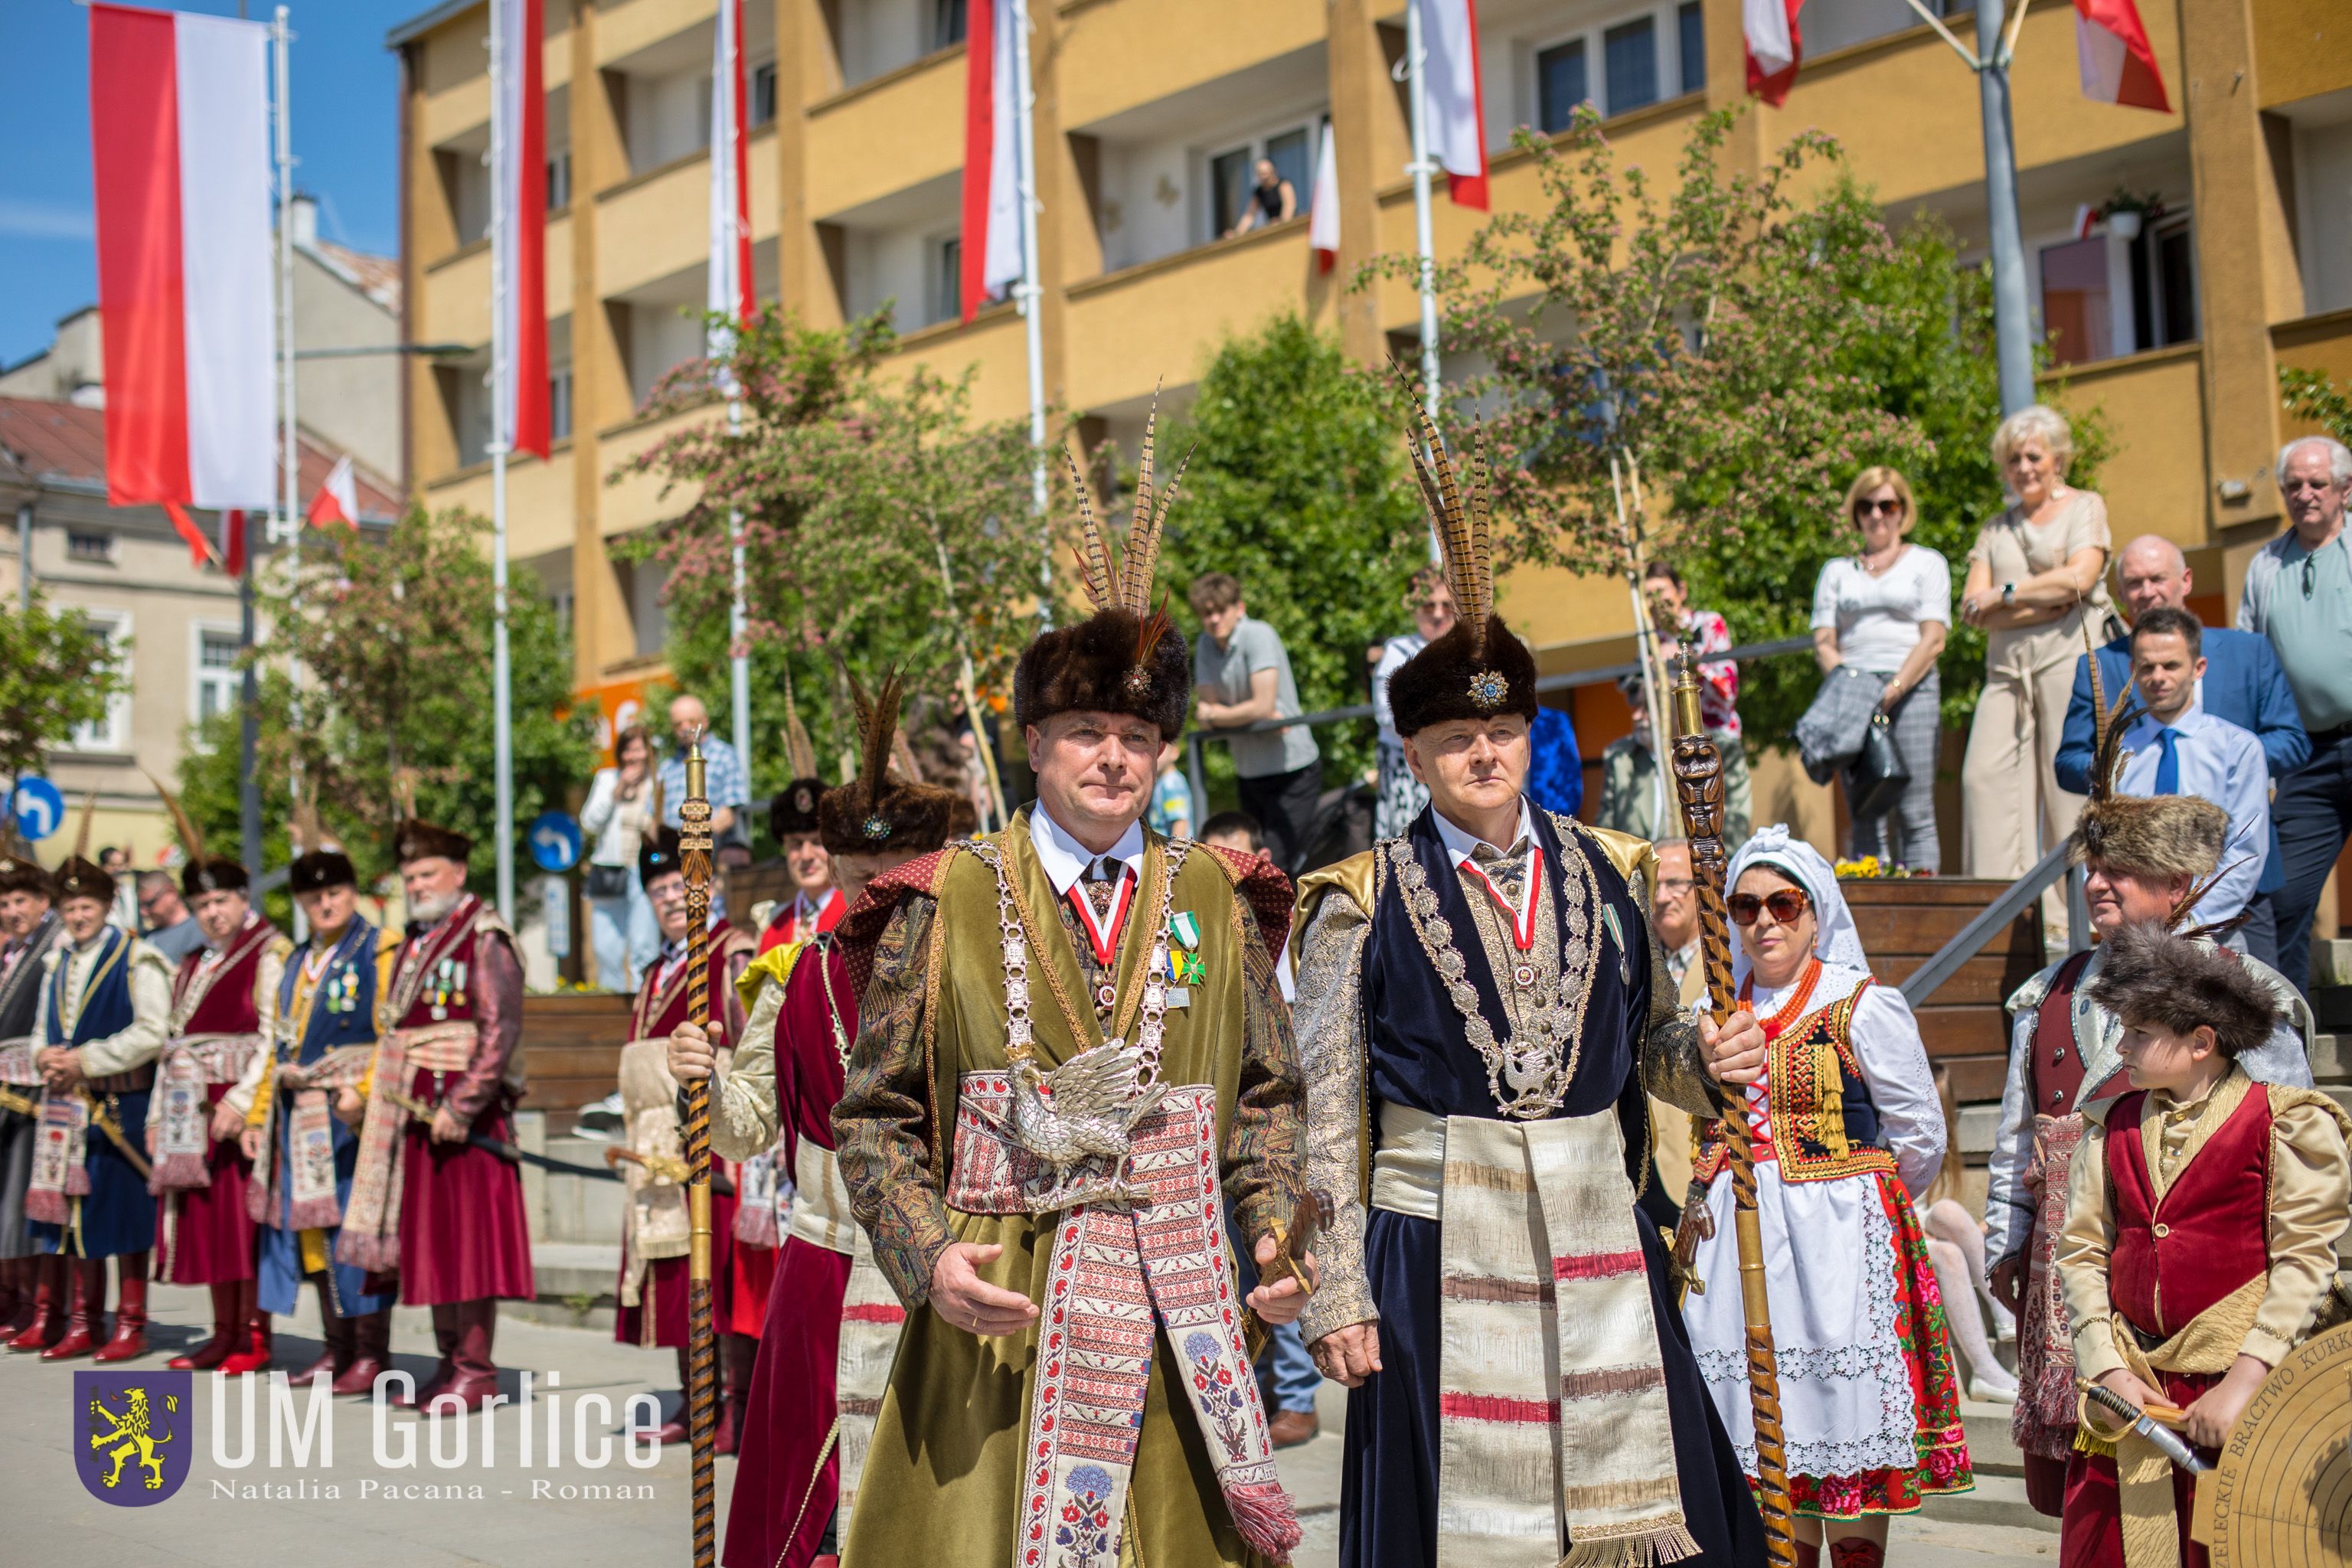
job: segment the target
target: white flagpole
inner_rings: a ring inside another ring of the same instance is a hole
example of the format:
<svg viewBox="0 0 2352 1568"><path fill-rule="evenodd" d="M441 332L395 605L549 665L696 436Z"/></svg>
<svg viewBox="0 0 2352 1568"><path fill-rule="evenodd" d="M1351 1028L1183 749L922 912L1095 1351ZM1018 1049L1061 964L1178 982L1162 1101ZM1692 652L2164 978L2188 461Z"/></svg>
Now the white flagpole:
<svg viewBox="0 0 2352 1568"><path fill-rule="evenodd" d="M1438 317L1433 281L1433 161L1429 147L1425 46L1422 0L1408 0L1406 60L1408 73L1412 184L1414 202L1423 371L1425 407L1433 426L1441 407L1441 370L1438 337ZM1442 552L1433 523L1428 539L1431 563L1442 563Z"/></svg>
<svg viewBox="0 0 2352 1568"><path fill-rule="evenodd" d="M726 309L736 310L751 281L736 276L740 265L745 195L738 186L739 149L745 121L743 52L737 0L719 0L717 29L725 45L714 76L714 100L723 105L724 137L713 137L712 157L724 160L723 188L727 197L722 273L726 281ZM751 763L751 699L747 642L746 566L743 515L740 508L730 509L729 531L730 552L730 668L732 741L748 783ZM740 383L729 375L729 435L739 436L743 426Z"/></svg>
<svg viewBox="0 0 2352 1568"><path fill-rule="evenodd" d="M278 179L278 300L281 429L280 517L270 531L273 539L291 551L290 610L299 615L301 531L299 489L299 437L292 279L293 159L290 138L290 68L289 8L283 5L275 8L272 30L275 108L275 159ZM299 729L300 719L299 663L289 656L289 720ZM300 803L302 764L298 748L289 759L289 784L294 802ZM293 913L297 939L307 937L307 921L299 905ZM319 847L303 845L305 853ZM257 845L252 859L259 860Z"/></svg>
<svg viewBox="0 0 2352 1568"><path fill-rule="evenodd" d="M1027 0L998 0L1013 9L1013 69L1017 80L1016 174L1021 222L1024 278L1017 290L1025 326L1031 441L1034 448L1033 504L1040 522L1043 542L1040 563L1040 618L1050 623L1053 562L1051 530L1047 520L1046 424L1042 340L1042 293L1038 267L1038 209L1033 121L1034 98L1030 59Z"/></svg>
<svg viewBox="0 0 2352 1568"><path fill-rule="evenodd" d="M490 78L493 92L490 157L493 300L491 369L494 422L489 449L493 484L493 595L494 766L497 903L500 917L511 926L514 919L513 798L507 502L507 460L516 414L511 359L514 348L509 315L515 302L516 279L509 217L517 190L510 150L519 129L512 124L508 76L517 66L508 54L507 30L513 0L493 0L490 41Z"/></svg>

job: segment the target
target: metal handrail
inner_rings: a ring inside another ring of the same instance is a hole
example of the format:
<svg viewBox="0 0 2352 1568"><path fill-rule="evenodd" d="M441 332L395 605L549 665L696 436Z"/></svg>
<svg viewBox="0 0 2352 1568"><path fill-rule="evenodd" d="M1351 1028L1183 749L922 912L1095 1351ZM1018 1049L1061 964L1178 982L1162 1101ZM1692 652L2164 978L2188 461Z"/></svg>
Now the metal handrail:
<svg viewBox="0 0 2352 1568"><path fill-rule="evenodd" d="M1977 915L1897 987L1908 1004L1916 1009L2061 877L2068 874L2068 845L2062 842ZM2079 898L2070 896L2070 935L2076 948L2086 944L2085 919L2079 907Z"/></svg>

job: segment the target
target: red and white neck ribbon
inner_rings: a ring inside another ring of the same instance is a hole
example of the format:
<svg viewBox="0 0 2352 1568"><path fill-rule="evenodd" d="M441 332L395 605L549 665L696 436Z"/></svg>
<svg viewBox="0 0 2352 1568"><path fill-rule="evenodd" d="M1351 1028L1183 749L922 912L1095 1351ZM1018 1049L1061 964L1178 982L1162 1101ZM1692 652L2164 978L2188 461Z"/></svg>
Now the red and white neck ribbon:
<svg viewBox="0 0 2352 1568"><path fill-rule="evenodd" d="M1537 894L1543 875L1543 858L1539 852L1532 848L1528 852L1528 874L1524 884L1522 900L1516 907L1471 857L1464 857L1459 865L1485 886L1496 905L1510 919L1513 942L1517 950L1522 952L1530 951L1534 939Z"/></svg>
<svg viewBox="0 0 2352 1568"><path fill-rule="evenodd" d="M1097 921L1090 899L1085 894L1085 880L1074 883L1066 894L1087 934L1098 966L1108 969L1115 962L1119 936L1135 893L1137 880L1131 868L1122 862L1117 896L1107 929Z"/></svg>

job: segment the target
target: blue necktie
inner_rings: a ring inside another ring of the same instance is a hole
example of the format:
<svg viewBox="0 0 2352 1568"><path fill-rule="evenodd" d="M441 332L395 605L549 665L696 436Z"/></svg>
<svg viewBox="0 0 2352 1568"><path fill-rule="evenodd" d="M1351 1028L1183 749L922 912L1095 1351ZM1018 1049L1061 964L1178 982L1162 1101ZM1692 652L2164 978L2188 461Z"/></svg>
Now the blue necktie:
<svg viewBox="0 0 2352 1568"><path fill-rule="evenodd" d="M2160 731L2158 739L2162 749L2156 772L2153 794L2159 796L2177 795L2179 789L2179 768L2176 744L2180 732L2168 726Z"/></svg>

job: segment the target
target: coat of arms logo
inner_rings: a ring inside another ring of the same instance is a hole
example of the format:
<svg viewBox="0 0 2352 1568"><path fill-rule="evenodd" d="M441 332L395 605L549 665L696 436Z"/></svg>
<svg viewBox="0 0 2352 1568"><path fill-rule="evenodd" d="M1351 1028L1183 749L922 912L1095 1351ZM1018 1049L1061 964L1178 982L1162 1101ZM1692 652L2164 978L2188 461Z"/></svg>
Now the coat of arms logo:
<svg viewBox="0 0 2352 1568"><path fill-rule="evenodd" d="M75 1445L76 1469L86 1490L100 1500L122 1507L140 1507L165 1500L178 1490L188 1474L193 1452L189 1416L192 1411L193 1373L186 1372L76 1372L72 1395L75 1422L81 1437Z"/></svg>

